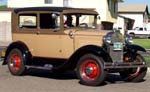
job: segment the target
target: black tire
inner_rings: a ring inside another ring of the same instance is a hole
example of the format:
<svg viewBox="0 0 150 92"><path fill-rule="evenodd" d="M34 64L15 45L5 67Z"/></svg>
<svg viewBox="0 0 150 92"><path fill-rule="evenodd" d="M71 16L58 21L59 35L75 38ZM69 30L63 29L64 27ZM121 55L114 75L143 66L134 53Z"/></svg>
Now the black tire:
<svg viewBox="0 0 150 92"><path fill-rule="evenodd" d="M120 76L126 81L133 82L139 82L143 80L143 79L146 75L147 71L147 67L139 67L135 68L125 69L124 71L120 72ZM144 61L145 63L145 59L139 54L137 54L135 61L136 62L143 62Z"/></svg>
<svg viewBox="0 0 150 92"><path fill-rule="evenodd" d="M80 80L80 83L85 85L92 86L96 86L100 85L104 82L106 75L106 71L104 71L104 60L101 58L95 55L91 54L87 54L83 56L82 56L79 61L77 65L77 75Z"/></svg>
<svg viewBox="0 0 150 92"><path fill-rule="evenodd" d="M6 60L9 70L12 75L20 76L23 75L26 69L25 66L25 57L24 59L23 54L19 49L15 48L17 49L12 49L8 55L8 56Z"/></svg>

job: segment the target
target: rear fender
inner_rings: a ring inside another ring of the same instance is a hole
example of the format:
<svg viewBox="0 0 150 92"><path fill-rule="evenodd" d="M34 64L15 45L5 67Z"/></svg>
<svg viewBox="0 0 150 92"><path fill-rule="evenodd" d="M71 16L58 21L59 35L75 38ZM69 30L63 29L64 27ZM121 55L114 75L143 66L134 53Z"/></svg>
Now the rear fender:
<svg viewBox="0 0 150 92"><path fill-rule="evenodd" d="M28 47L22 42L20 41L15 41L17 42L13 42L7 47L5 56L4 60L3 65L7 64L7 61L6 60L11 50L16 48L20 50L21 50L21 51L23 54L23 58L28 60L24 60L27 61L30 59L31 59L32 56L30 52L29 51ZM26 61L25 63L27 63Z"/></svg>

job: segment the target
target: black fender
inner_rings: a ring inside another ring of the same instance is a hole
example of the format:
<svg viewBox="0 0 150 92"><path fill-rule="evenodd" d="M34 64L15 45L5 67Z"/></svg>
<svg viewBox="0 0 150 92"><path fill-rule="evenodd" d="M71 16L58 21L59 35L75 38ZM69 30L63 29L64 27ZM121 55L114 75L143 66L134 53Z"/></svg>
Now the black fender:
<svg viewBox="0 0 150 92"><path fill-rule="evenodd" d="M101 57L108 56L109 56L109 55L106 50L103 50L105 49L99 46L93 45L86 45L88 46L84 46L76 50L75 53L70 57L80 56L80 57L85 54L88 53L92 53L96 55Z"/></svg>
<svg viewBox="0 0 150 92"><path fill-rule="evenodd" d="M84 46L76 50L67 61L67 62L56 69L61 70L65 70L63 69L68 70L68 69L71 70L75 69L78 62L81 57L86 54L91 53L98 56L103 58L104 60L103 64L105 62L109 62L110 61L110 57L108 53L106 52L108 51L103 50L105 49L99 46L93 45L86 45L88 46Z"/></svg>
<svg viewBox="0 0 150 92"><path fill-rule="evenodd" d="M135 52L140 51L146 52L145 48L142 47L138 45L132 44L130 45L126 45L126 49L128 49Z"/></svg>
<svg viewBox="0 0 150 92"><path fill-rule="evenodd" d="M4 59L3 65L7 64L7 60L6 62L7 57L9 54L11 50L16 48L20 50L21 50L21 51L23 54L23 58L27 60L24 61L28 61L30 60L32 56L28 48L25 44L26 43L24 43L20 41L15 41L17 42L13 42L7 47L6 52ZM24 62L26 63L28 62Z"/></svg>

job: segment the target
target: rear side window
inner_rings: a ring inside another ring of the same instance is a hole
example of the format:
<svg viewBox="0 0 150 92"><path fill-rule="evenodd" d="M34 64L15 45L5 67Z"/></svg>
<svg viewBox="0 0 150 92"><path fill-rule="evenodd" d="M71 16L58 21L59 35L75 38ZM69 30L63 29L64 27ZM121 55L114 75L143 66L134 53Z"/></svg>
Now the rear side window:
<svg viewBox="0 0 150 92"><path fill-rule="evenodd" d="M37 15L35 14L23 14L19 15L19 28L37 28Z"/></svg>

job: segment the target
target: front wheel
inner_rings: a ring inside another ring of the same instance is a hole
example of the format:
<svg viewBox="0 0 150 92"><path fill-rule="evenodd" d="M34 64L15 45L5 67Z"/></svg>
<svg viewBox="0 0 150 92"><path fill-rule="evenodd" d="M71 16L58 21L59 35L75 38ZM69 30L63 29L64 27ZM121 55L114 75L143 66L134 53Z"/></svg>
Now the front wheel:
<svg viewBox="0 0 150 92"><path fill-rule="evenodd" d="M25 59L23 57L23 53L18 49L12 49L8 55L8 56L6 60L6 61L8 65L9 71L10 71L12 75L17 75L18 76L22 75L25 71L25 66L24 62L25 64Z"/></svg>
<svg viewBox="0 0 150 92"><path fill-rule="evenodd" d="M80 84L81 83L85 85L93 86L97 86L103 83L105 79L106 73L106 71L104 71L104 60L101 58L95 55L91 54L87 54L83 56L82 56L77 65L77 75L80 80Z"/></svg>
<svg viewBox="0 0 150 92"><path fill-rule="evenodd" d="M126 81L134 82L138 82L142 81L145 76L147 72L147 67L136 67L138 68L133 68L125 69L124 71L120 72L120 76ZM134 61L135 62L145 62L145 59L140 55L138 53Z"/></svg>

